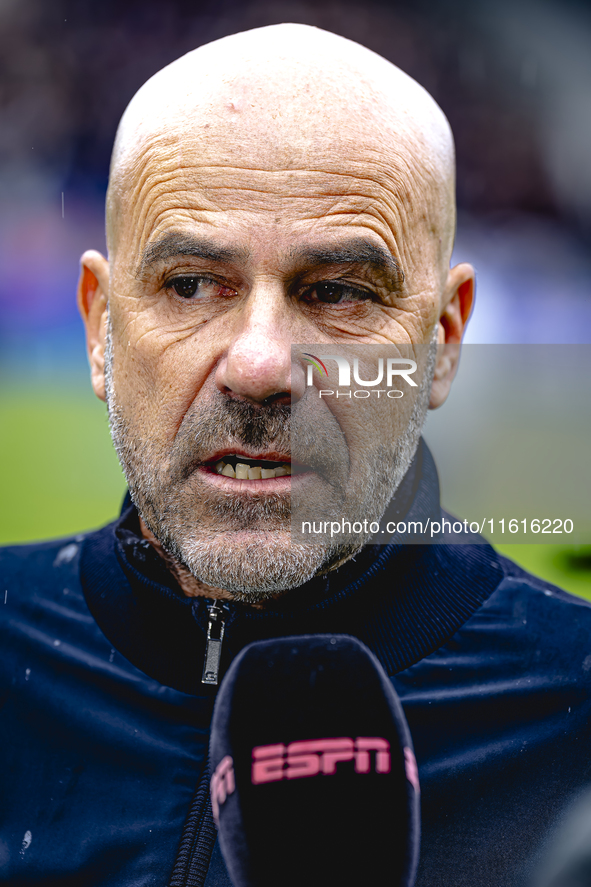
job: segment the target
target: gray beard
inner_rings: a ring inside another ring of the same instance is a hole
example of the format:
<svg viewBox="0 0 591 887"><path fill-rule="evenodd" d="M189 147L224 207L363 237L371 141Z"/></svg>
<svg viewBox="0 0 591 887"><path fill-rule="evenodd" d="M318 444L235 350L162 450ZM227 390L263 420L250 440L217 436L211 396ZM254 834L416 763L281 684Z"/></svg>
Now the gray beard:
<svg viewBox="0 0 591 887"><path fill-rule="evenodd" d="M235 600L254 603L277 596L348 560L365 545L371 534L295 542L290 533L291 505L289 497L274 495L257 498L204 492L197 495L186 486L203 453L216 452L221 442L291 453L291 408L283 405L256 406L219 395L202 411L189 409L172 446L166 449L144 430L141 435L119 403L114 385L112 331L109 317L105 344L105 382L110 431L133 501L145 523L167 553L200 583L230 592ZM438 346L433 337L428 361L407 427L394 442L381 444L365 460L368 471L351 495L343 478L331 477L335 463L325 455L334 451L334 429L298 423L297 450L310 455L306 461L336 489L334 507L337 513L347 498L354 503L356 512L371 521L379 522L409 467L416 452L427 411ZM203 527L195 513L197 507L207 516L208 526Z"/></svg>

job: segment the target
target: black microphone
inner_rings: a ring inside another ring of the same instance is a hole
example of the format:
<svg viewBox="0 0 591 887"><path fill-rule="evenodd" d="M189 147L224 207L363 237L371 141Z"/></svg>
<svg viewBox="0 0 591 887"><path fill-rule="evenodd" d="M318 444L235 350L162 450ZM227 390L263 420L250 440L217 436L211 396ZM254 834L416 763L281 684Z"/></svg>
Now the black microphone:
<svg viewBox="0 0 591 887"><path fill-rule="evenodd" d="M409 729L396 693L376 657L357 639L343 635L315 635L275 639L251 644L236 657L220 686L214 710L210 743L212 805L219 833L219 843L234 887L359 887L363 884L413 887L419 850L419 784Z"/></svg>

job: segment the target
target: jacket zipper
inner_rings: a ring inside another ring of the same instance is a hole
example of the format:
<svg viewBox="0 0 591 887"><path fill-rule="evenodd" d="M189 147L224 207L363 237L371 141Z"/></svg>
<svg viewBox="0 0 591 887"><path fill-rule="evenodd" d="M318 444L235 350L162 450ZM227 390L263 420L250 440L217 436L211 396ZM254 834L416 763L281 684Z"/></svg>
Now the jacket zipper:
<svg viewBox="0 0 591 887"><path fill-rule="evenodd" d="M217 685L219 681L219 676L222 646L227 615L227 607L215 599L209 607L209 617L202 677L202 684Z"/></svg>
<svg viewBox="0 0 591 887"><path fill-rule="evenodd" d="M186 818L170 881L168 887L203 887L206 880L217 833L213 819L209 794L209 756L207 754L204 767ZM219 680L222 645L229 608L227 604L215 600L208 604L208 622L202 678L202 684L217 686Z"/></svg>
<svg viewBox="0 0 591 887"><path fill-rule="evenodd" d="M209 757L207 754L202 773L193 797L183 829L168 887L203 887L206 881L217 832L213 819L209 789Z"/></svg>

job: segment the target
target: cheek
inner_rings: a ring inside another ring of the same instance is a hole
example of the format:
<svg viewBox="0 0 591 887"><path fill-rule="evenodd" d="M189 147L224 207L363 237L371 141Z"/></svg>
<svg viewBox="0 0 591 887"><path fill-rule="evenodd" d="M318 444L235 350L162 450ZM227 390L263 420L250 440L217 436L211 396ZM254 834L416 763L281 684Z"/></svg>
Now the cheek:
<svg viewBox="0 0 591 887"><path fill-rule="evenodd" d="M372 325L367 327L366 338L378 344L396 344L405 345L426 343L430 341L432 329L438 317L438 299L431 293L420 293L413 295L407 295L400 303L400 307L389 307L383 306L377 307L372 318Z"/></svg>
<svg viewBox="0 0 591 887"><path fill-rule="evenodd" d="M118 401L137 428L147 429L150 435L167 440L173 440L187 411L206 384L215 363L216 339L193 325L182 328L162 328L147 311L141 314L129 315L121 322L119 334L113 333L114 369L114 383Z"/></svg>
<svg viewBox="0 0 591 887"><path fill-rule="evenodd" d="M352 470L362 470L371 455L393 445L408 427L415 401L414 389L410 392L405 389L403 397L391 398L384 393L379 396L375 393L350 398L346 405L342 401L334 408L335 416L346 436L351 462ZM353 392L360 389L355 385Z"/></svg>
<svg viewBox="0 0 591 887"><path fill-rule="evenodd" d="M413 419L419 419L426 409L426 398L429 391L434 352L432 344L390 347L370 346L350 346L338 348L340 355L348 362L350 373L349 382L343 377L341 386L331 366L330 382L323 386L335 393L321 398L324 414L319 411L315 418L324 416L327 427L331 419L336 420L346 440L352 470L359 478L363 475L366 466L374 464L373 456L391 453L402 435L406 435Z"/></svg>

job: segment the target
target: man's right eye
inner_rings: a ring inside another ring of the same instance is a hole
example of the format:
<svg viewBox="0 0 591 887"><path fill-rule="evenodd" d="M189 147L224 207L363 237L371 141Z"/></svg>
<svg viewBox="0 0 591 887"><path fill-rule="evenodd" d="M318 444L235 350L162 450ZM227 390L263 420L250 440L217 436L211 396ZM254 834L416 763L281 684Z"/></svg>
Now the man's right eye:
<svg viewBox="0 0 591 887"><path fill-rule="evenodd" d="M213 298L234 293L234 291L207 277L189 276L179 276L168 281L165 285L165 289L172 289L180 297L186 299L198 299Z"/></svg>

